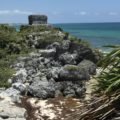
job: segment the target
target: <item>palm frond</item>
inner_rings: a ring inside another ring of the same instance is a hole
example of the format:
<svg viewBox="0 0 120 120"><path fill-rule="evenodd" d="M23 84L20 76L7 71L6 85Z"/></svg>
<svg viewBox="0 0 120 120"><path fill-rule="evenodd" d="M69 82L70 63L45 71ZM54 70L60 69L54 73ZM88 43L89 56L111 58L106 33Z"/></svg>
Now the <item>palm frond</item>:
<svg viewBox="0 0 120 120"><path fill-rule="evenodd" d="M110 47L115 49L112 51L103 58L103 60L101 60L99 64L101 64L101 65L103 69L103 70L99 76L98 77L98 83L97 87L99 91L102 90L100 91L105 91L106 95L108 93L110 93L120 90L120 45L116 45L118 46L108 46L106 47Z"/></svg>

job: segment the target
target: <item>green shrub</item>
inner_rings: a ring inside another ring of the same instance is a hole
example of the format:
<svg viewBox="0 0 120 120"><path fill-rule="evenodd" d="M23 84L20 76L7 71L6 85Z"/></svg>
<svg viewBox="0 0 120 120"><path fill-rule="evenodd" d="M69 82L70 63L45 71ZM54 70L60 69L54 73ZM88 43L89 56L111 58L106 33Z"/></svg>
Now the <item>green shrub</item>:
<svg viewBox="0 0 120 120"><path fill-rule="evenodd" d="M15 73L14 70L13 70L9 68L4 68L0 69L0 87L9 87L10 85L10 83L8 83L8 79L11 78L14 73Z"/></svg>
<svg viewBox="0 0 120 120"><path fill-rule="evenodd" d="M6 50L0 49L0 59L5 58L7 53L6 54Z"/></svg>
<svg viewBox="0 0 120 120"><path fill-rule="evenodd" d="M38 40L38 45L37 43L36 48L44 48L48 45L53 43L54 42L62 42L63 40L63 38L59 36L55 35L57 34L50 33L46 35L42 35L41 37L42 38Z"/></svg>
<svg viewBox="0 0 120 120"><path fill-rule="evenodd" d="M17 38L17 33L14 28L4 25L0 25L0 48L4 48L8 46L7 45L11 42L15 42Z"/></svg>
<svg viewBox="0 0 120 120"><path fill-rule="evenodd" d="M10 68L10 62L5 60L4 58L4 60L0 60L0 87L8 87L11 85L8 83L8 79L12 77L12 75L16 72L14 70Z"/></svg>
<svg viewBox="0 0 120 120"><path fill-rule="evenodd" d="M41 31L45 32L43 31L49 31L53 28L51 26L43 25L22 25L20 29L20 33L25 34L29 34L34 32L38 33L36 32L43 32Z"/></svg>

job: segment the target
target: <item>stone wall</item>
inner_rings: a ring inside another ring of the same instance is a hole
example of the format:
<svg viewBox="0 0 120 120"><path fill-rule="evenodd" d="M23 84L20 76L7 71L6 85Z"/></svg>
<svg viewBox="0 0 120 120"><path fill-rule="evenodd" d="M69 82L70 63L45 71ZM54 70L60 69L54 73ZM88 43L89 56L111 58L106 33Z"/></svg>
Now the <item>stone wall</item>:
<svg viewBox="0 0 120 120"><path fill-rule="evenodd" d="M47 19L48 19L46 15L31 15L28 17L29 23L29 25L38 24L47 24Z"/></svg>

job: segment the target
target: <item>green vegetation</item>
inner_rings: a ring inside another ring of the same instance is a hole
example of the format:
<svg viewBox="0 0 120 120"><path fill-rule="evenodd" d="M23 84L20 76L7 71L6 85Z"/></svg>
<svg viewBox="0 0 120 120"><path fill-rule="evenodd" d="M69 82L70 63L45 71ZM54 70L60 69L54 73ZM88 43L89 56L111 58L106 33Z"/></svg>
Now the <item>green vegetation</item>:
<svg viewBox="0 0 120 120"><path fill-rule="evenodd" d="M15 42L16 38L15 29L13 28L11 28L6 25L4 26L5 25L1 25L0 28L0 48L4 48L8 46L7 45L11 42Z"/></svg>
<svg viewBox="0 0 120 120"><path fill-rule="evenodd" d="M11 68L10 67L11 64L15 61L17 57L23 55L21 54L26 54L28 53L28 49L25 46L25 42L21 34L16 31L16 29L7 25L0 25L0 87L8 87L11 85L8 83L8 79L12 77L13 73L15 73L15 71Z"/></svg>
<svg viewBox="0 0 120 120"><path fill-rule="evenodd" d="M79 39L77 37L70 35L68 35L68 33L64 33L67 34L68 38L69 40L76 43L81 45L81 44L87 47L90 47L91 46L89 42L85 40Z"/></svg>
<svg viewBox="0 0 120 120"><path fill-rule="evenodd" d="M65 66L65 70L72 71L80 70L79 69L79 67L74 65L67 65L69 66Z"/></svg>
<svg viewBox="0 0 120 120"><path fill-rule="evenodd" d="M37 49L44 48L48 45L54 42L58 42L60 43L64 40L70 40L78 44L83 44L87 46L88 46L88 44L77 38L70 35L69 33L65 32L60 28L55 28L51 25L35 25L31 26L29 25L25 25L21 26L20 31L16 31L16 29L7 25L0 25L0 87L8 87L9 85L7 82L8 78L10 78L14 72L14 70L10 68L10 65L15 61L17 57L24 55L26 55L31 52L33 51L37 51ZM71 66L72 67L68 69L72 70L77 69L77 68Z"/></svg>
<svg viewBox="0 0 120 120"><path fill-rule="evenodd" d="M56 28L53 28L53 27L49 25L50 26L44 25L36 25L38 26L34 25L32 26L26 25L28 26L21 26L20 33L24 40L28 41L28 44L30 45L28 45L31 49L31 45L33 45L33 43L31 43L36 40L36 36L37 38L37 44L34 46L38 49L40 48L44 48L49 44L50 44L54 42L61 42L63 39L65 35L64 33L60 32L60 30ZM31 35L32 35L32 39L33 41L29 40L31 39L30 36Z"/></svg>
<svg viewBox="0 0 120 120"><path fill-rule="evenodd" d="M20 28L20 32L23 34L28 34L33 32L37 33L46 31L50 31L52 28L53 30L52 26L42 25L31 25L33 26L27 25L22 25Z"/></svg>
<svg viewBox="0 0 120 120"><path fill-rule="evenodd" d="M106 94L111 94L117 91L120 91L120 46L107 46L113 48L114 48L114 50L108 54L106 56L100 63L103 69L103 70L98 78L98 81L97 90Z"/></svg>
<svg viewBox="0 0 120 120"><path fill-rule="evenodd" d="M64 39L62 37L57 35L58 34L53 34L50 32L49 34L45 35L45 34L40 37L42 38L38 39L38 45L37 43L36 48L44 48L48 45L53 43L54 42L60 42Z"/></svg>
<svg viewBox="0 0 120 120"><path fill-rule="evenodd" d="M16 72L12 69L10 67L11 59L10 61L6 59L0 59L0 87L8 87L11 85L8 83L8 79L12 77L13 73L14 73Z"/></svg>

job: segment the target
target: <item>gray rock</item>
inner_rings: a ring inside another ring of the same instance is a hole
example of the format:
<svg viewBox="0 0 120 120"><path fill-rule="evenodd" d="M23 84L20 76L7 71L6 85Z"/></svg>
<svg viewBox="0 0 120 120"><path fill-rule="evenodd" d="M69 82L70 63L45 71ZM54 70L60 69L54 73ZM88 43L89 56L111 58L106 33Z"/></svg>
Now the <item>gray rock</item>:
<svg viewBox="0 0 120 120"><path fill-rule="evenodd" d="M55 49L56 51L55 58L56 60L59 56L59 55L68 51L69 51L70 43L72 43L68 40L64 40L61 44L57 42L55 42L47 47L47 49Z"/></svg>
<svg viewBox="0 0 120 120"><path fill-rule="evenodd" d="M84 83L82 83L86 80L89 80L91 74L95 74L96 69L96 65L92 62L90 60L94 58L94 54L92 50L84 45L69 41L70 40L65 40L60 43L56 42L46 47L48 48L44 50L38 50L40 51L36 53L32 52L28 57L19 58L19 59L15 66L13 65L13 69L15 67L16 73L12 80L14 82L18 82L17 84L13 84L13 88L14 88L22 93L24 93L25 89L24 83L28 83L28 91L30 95L45 99L54 97L60 95L58 94L62 94L65 96L81 97L85 91ZM35 37L36 35L35 34L31 36L32 38L36 39ZM39 36L37 36L37 37L41 37ZM83 60L86 59L88 60Z"/></svg>
<svg viewBox="0 0 120 120"><path fill-rule="evenodd" d="M0 100L0 120L5 120L3 119L12 120L25 120L24 116L25 110L24 108L17 106L18 105L14 103L11 99L12 98L6 97L3 98L5 99Z"/></svg>
<svg viewBox="0 0 120 120"><path fill-rule="evenodd" d="M47 46L46 49L55 49L57 52L58 48L59 50L61 46L59 42L55 42L52 44Z"/></svg>
<svg viewBox="0 0 120 120"><path fill-rule="evenodd" d="M21 99L20 101L21 94L20 96L20 91L17 90L12 87L10 88L9 88L6 90L0 93L0 97L2 98L6 98L7 97L11 98L12 101L18 103L20 103Z"/></svg>
<svg viewBox="0 0 120 120"><path fill-rule="evenodd" d="M60 71L60 67L53 67L50 69L48 69L48 73L47 71L46 75L48 79L53 78L54 80L58 79L58 75Z"/></svg>
<svg viewBox="0 0 120 120"><path fill-rule="evenodd" d="M73 52L77 53L77 63L81 62L82 60L86 59L90 60L94 62L96 58L95 59L95 55L93 51L91 51L93 50L88 47L82 44L74 43L76 42L71 42L69 50L70 53L75 53Z"/></svg>
<svg viewBox="0 0 120 120"><path fill-rule="evenodd" d="M75 97L76 95L75 94L75 90L73 89L69 86L66 87L68 88L65 88L64 92L63 90L63 95L67 97Z"/></svg>
<svg viewBox="0 0 120 120"><path fill-rule="evenodd" d="M0 93L6 90L5 89L4 87L2 88L0 88Z"/></svg>
<svg viewBox="0 0 120 120"><path fill-rule="evenodd" d="M4 119L8 119L9 117L9 115L5 113L0 113L0 117Z"/></svg>
<svg viewBox="0 0 120 120"><path fill-rule="evenodd" d="M59 57L59 60L63 65L68 64L75 65L76 63L77 54L70 54L67 52L63 54L62 53Z"/></svg>
<svg viewBox="0 0 120 120"><path fill-rule="evenodd" d="M27 75L27 71L23 68L23 69L18 70L14 76L13 77L13 81L12 79L13 83L18 82L24 83L26 80Z"/></svg>
<svg viewBox="0 0 120 120"><path fill-rule="evenodd" d="M96 73L97 66L92 62L88 60L84 60L78 64L79 67L85 69L87 71L88 71L89 74L93 75L97 74Z"/></svg>
<svg viewBox="0 0 120 120"><path fill-rule="evenodd" d="M82 80L80 81L85 80L89 80L90 78L90 77L87 71L84 70L86 69L83 69L77 66L73 65L66 65L62 68L61 69L59 75L59 81L77 81Z"/></svg>
<svg viewBox="0 0 120 120"><path fill-rule="evenodd" d="M16 89L22 93L25 93L27 88L26 88L25 84L19 83L15 83L11 85L13 86L12 87L15 89Z"/></svg>
<svg viewBox="0 0 120 120"><path fill-rule="evenodd" d="M37 81L33 82L29 87L28 90L30 94L36 97L43 98L41 99L53 98L55 95L55 87L53 82L41 81Z"/></svg>
<svg viewBox="0 0 120 120"><path fill-rule="evenodd" d="M15 64L11 67L14 67L15 70L20 70L18 69L24 68L24 62L19 62Z"/></svg>
<svg viewBox="0 0 120 120"><path fill-rule="evenodd" d="M85 92L85 86L83 82L79 81L65 81L61 82L57 82L55 86L56 86L56 90L62 91L60 92L64 95L62 96L69 97L76 97L80 98L83 97L83 96Z"/></svg>
<svg viewBox="0 0 120 120"><path fill-rule="evenodd" d="M63 51L69 51L70 46L71 42L70 40L64 40L62 43L61 48L62 46Z"/></svg>
<svg viewBox="0 0 120 120"><path fill-rule="evenodd" d="M54 59L56 60L59 56L60 54L64 53L64 52L63 48L61 44L57 42L55 42L52 44L47 46L47 49L55 49L56 51L56 53ZM65 49L65 51L66 51L66 50Z"/></svg>
<svg viewBox="0 0 120 120"><path fill-rule="evenodd" d="M47 50L39 50L39 52L41 55L41 56L46 58L53 57L53 59L56 53L56 50L54 49L49 49Z"/></svg>

